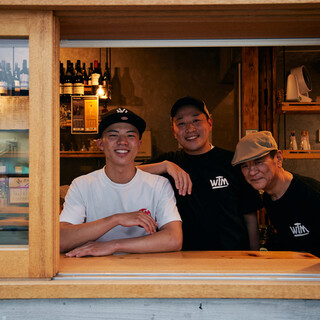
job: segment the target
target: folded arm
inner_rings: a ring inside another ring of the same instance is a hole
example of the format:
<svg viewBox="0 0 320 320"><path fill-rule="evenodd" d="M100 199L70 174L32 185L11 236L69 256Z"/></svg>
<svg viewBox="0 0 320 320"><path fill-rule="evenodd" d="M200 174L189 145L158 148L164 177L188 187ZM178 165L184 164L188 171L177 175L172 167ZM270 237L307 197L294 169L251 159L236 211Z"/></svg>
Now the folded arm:
<svg viewBox="0 0 320 320"><path fill-rule="evenodd" d="M149 164L144 164L137 167L144 171L154 174L158 174L158 175L167 173L174 179L176 188L179 192L180 195L184 195L188 194L190 195L192 191L192 182L188 173L184 171L184 170L174 163L166 160L161 162Z"/></svg>
<svg viewBox="0 0 320 320"><path fill-rule="evenodd" d="M137 253L167 252L181 250L182 246L182 229L180 221L174 221L168 223L161 227L159 231L155 233L141 237L126 239L121 239L104 242L96 241L91 241L65 254L70 257L81 257L90 255L93 256L101 256L110 255L116 252Z"/></svg>
<svg viewBox="0 0 320 320"><path fill-rule="evenodd" d="M66 222L60 222L60 252L65 252L82 245L90 241L94 241L115 227L119 225L124 227L139 226L145 229L147 233L151 234L156 232L157 225L154 219L150 216L140 211L127 213L117 214L94 221L86 223L74 225Z"/></svg>

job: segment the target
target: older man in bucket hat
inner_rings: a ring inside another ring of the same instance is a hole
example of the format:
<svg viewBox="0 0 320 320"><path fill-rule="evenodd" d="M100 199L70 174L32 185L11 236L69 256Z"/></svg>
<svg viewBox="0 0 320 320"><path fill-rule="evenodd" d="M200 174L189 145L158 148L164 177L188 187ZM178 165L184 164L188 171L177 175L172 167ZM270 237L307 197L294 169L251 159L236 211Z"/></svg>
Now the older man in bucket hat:
<svg viewBox="0 0 320 320"><path fill-rule="evenodd" d="M246 181L258 190L263 190L263 202L269 216L271 222L275 227L278 233L280 242L280 250L307 251L320 257L320 236L319 232L320 220L320 182L314 179L298 175L285 170L283 167L283 158L282 153L278 148L277 144L272 135L268 130L249 134L241 139L237 145L232 164L234 166L240 166Z"/></svg>
<svg viewBox="0 0 320 320"><path fill-rule="evenodd" d="M145 121L137 115L125 108L119 108L108 112L99 124L99 138L97 142L98 146L105 154L106 164L103 168L77 178L72 183L67 194L63 210L60 216L60 250L70 257L80 257L89 255L100 256L109 255L116 252L139 253L174 251L180 250L182 245L182 234L181 219L177 208L173 190L168 180L163 177L150 174L136 168L134 161L141 144L141 138L146 126Z"/></svg>

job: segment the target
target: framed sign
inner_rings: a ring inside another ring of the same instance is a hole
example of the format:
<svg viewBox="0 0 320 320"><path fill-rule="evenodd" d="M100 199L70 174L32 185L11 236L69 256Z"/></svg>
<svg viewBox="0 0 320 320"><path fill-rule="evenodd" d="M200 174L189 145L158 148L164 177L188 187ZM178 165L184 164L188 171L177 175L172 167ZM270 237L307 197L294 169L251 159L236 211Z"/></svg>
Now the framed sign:
<svg viewBox="0 0 320 320"><path fill-rule="evenodd" d="M71 134L88 133L94 133L92 134L98 133L98 128L99 106L99 98L96 96L72 96L71 105Z"/></svg>

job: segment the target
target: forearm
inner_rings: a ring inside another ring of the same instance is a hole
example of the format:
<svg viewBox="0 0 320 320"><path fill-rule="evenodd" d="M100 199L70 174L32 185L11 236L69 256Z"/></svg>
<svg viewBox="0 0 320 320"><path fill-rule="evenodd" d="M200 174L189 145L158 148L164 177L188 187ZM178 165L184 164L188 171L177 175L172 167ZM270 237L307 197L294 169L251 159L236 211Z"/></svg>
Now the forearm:
<svg viewBox="0 0 320 320"><path fill-rule="evenodd" d="M117 225L116 219L116 215L104 218L92 222L75 225L69 223L63 222L60 223L60 252L64 252L68 251L85 243L96 240L109 231Z"/></svg>
<svg viewBox="0 0 320 320"><path fill-rule="evenodd" d="M161 230L154 234L136 238L115 240L115 252L138 253L166 252L177 251L181 250L182 246L182 231L177 230L177 233L172 230ZM172 222L177 224L181 224L181 222Z"/></svg>
<svg viewBox="0 0 320 320"><path fill-rule="evenodd" d="M167 161L166 160L161 162L149 164L145 164L137 166L137 168L141 170L149 173L161 175L162 174L167 173L167 170L166 165Z"/></svg>
<svg viewBox="0 0 320 320"><path fill-rule="evenodd" d="M260 246L259 245L259 233L258 229L257 216L256 212L255 212L244 215L249 237L250 247L251 250L259 250Z"/></svg>
<svg viewBox="0 0 320 320"><path fill-rule="evenodd" d="M169 223L162 227L160 231L146 236L134 238L113 240L105 242L96 241L87 243L65 254L70 257L97 256L103 256L110 255L117 252L136 253L165 252L182 250L182 230L180 221L175 221Z"/></svg>

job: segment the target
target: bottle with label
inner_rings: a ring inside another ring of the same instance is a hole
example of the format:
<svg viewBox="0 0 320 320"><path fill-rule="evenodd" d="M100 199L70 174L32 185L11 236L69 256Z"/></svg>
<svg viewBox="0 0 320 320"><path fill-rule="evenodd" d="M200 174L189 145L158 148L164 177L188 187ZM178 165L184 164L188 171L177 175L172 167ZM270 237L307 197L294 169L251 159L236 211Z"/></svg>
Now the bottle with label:
<svg viewBox="0 0 320 320"><path fill-rule="evenodd" d="M69 59L67 62L67 68L66 73L64 79L64 96L67 98L71 98L71 96L73 93L73 85L74 81L72 64L71 63Z"/></svg>
<svg viewBox="0 0 320 320"><path fill-rule="evenodd" d="M99 64L97 60L94 60L94 69L91 76L92 82L91 86L98 86L99 84L100 79Z"/></svg>
<svg viewBox="0 0 320 320"><path fill-rule="evenodd" d="M92 94L96 95L100 84L101 78L101 74L98 61L96 60L94 60L94 67L93 71L91 75L92 85L91 83L92 89Z"/></svg>
<svg viewBox="0 0 320 320"><path fill-rule="evenodd" d="M295 131L291 131L290 137L290 141L289 148L291 150L296 150L298 149L295 133Z"/></svg>
<svg viewBox="0 0 320 320"><path fill-rule="evenodd" d="M86 69L86 65L87 64L83 63L82 68L83 82L85 86L88 85L88 77Z"/></svg>
<svg viewBox="0 0 320 320"><path fill-rule="evenodd" d="M2 61L0 65L0 96L6 96L8 95L7 86L7 80L4 65L5 67L5 61Z"/></svg>
<svg viewBox="0 0 320 320"><path fill-rule="evenodd" d="M22 69L20 73L20 95L24 96L28 96L29 94L29 71L27 67L27 60L23 60L23 65Z"/></svg>
<svg viewBox="0 0 320 320"><path fill-rule="evenodd" d="M18 63L15 63L14 72L14 95L19 97L21 88L20 83L20 70L18 66Z"/></svg>
<svg viewBox="0 0 320 320"><path fill-rule="evenodd" d="M76 66L76 73L74 79L74 83L73 94L76 95L84 95L84 81L80 64L80 61L78 60L79 62Z"/></svg>

